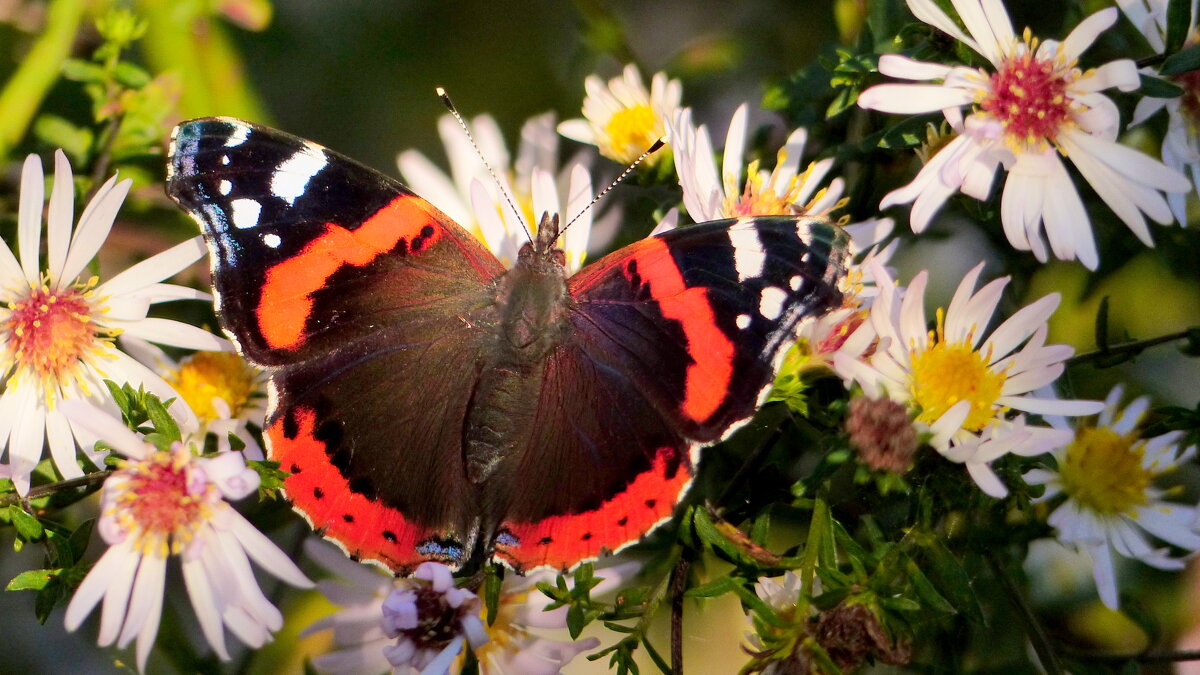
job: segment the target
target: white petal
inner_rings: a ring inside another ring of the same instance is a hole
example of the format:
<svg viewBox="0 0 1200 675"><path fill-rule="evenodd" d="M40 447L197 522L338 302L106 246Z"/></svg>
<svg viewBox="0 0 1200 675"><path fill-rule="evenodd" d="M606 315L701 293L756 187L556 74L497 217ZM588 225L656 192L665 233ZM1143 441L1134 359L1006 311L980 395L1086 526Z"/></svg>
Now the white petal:
<svg viewBox="0 0 1200 675"><path fill-rule="evenodd" d="M71 479L84 476L76 457L76 447L73 435L68 421L59 409L47 411L46 420L46 430L47 442L55 465L61 475L65 479Z"/></svg>
<svg viewBox="0 0 1200 675"><path fill-rule="evenodd" d="M984 344L983 351L991 353L993 363L1014 350L1040 327L1045 325L1060 303L1061 297L1058 293L1051 293L1028 305L1012 315L994 331Z"/></svg>
<svg viewBox="0 0 1200 675"><path fill-rule="evenodd" d="M1088 71L1074 83L1074 88L1088 92L1095 92L1110 88L1116 87L1122 91L1133 91L1140 87L1140 79L1136 65L1131 59L1119 59Z"/></svg>
<svg viewBox="0 0 1200 675"><path fill-rule="evenodd" d="M42 226L42 211L44 203L44 179L41 160L37 155L31 154L26 159L23 165L20 187L18 218L18 246L21 265L26 281L31 284L40 284L40 269L39 265L40 241Z"/></svg>
<svg viewBox="0 0 1200 675"><path fill-rule="evenodd" d="M971 328L970 324L966 321L967 315L967 308L985 263L981 262L970 269L960 282L946 310L944 330L947 342L958 342L964 340Z"/></svg>
<svg viewBox="0 0 1200 675"><path fill-rule="evenodd" d="M1098 592L1102 601L1108 608L1115 610L1119 607L1118 595L1115 572L1110 545L1106 542L1096 546L1088 547L1088 551L1092 555L1094 563L1093 568L1093 573Z"/></svg>
<svg viewBox="0 0 1200 675"><path fill-rule="evenodd" d="M917 18L939 29L963 43L975 51L986 56L986 52L970 37L963 33L955 21L948 16L931 0L906 0L909 8Z"/></svg>
<svg viewBox="0 0 1200 675"><path fill-rule="evenodd" d="M95 256L110 232L117 214L132 184L130 179L118 181L115 175L102 185L85 208L75 229L63 268L62 279L69 280L76 279L83 271L88 262Z"/></svg>
<svg viewBox="0 0 1200 675"><path fill-rule="evenodd" d="M173 276L206 255L207 249L202 236L196 236L136 264L111 278L97 288L97 295L119 296L149 286Z"/></svg>
<svg viewBox="0 0 1200 675"><path fill-rule="evenodd" d="M101 614L101 625L97 641L100 646L107 646L114 643L126 618L126 612L135 576L141 557L133 548L135 542L131 539L113 546L105 555L114 554L121 564L113 565L111 569L106 567L102 572L104 581L107 585L104 595L104 602ZM97 571L93 569L89 576Z"/></svg>
<svg viewBox="0 0 1200 675"><path fill-rule="evenodd" d="M1007 488L987 463L979 462L973 462L967 461L966 467L971 477L984 493L996 499L1001 499L1007 496L1008 492Z"/></svg>
<svg viewBox="0 0 1200 675"><path fill-rule="evenodd" d="M161 344L188 349L208 351L232 351L229 341L198 327L178 321L153 317L130 322L119 321L105 322L109 326L127 331L130 335Z"/></svg>
<svg viewBox="0 0 1200 675"><path fill-rule="evenodd" d="M861 93L857 101L860 107L896 114L913 114L939 111L943 109L970 104L973 100L972 92L938 85L880 84L869 88Z"/></svg>
<svg viewBox="0 0 1200 675"><path fill-rule="evenodd" d="M143 555L135 578L126 621L117 642L118 646L123 648L143 631L150 621L154 620L153 629L157 631L157 618L155 614L155 607L161 608L164 586L166 559L153 555ZM139 653L141 645L139 640Z"/></svg>
<svg viewBox="0 0 1200 675"><path fill-rule="evenodd" d="M944 79L952 67L941 64L918 61L898 54L885 54L880 57L878 67L880 73L892 77L913 80L936 80Z"/></svg>
<svg viewBox="0 0 1200 675"><path fill-rule="evenodd" d="M50 279L56 282L62 280L69 283L73 278L63 280L62 272L71 239L71 234L74 223L74 184L70 165L62 150L55 150L55 174L47 216L47 268Z"/></svg>
<svg viewBox="0 0 1200 675"><path fill-rule="evenodd" d="M582 143L594 145L598 143L595 132L592 126L585 119L573 119L564 121L558 124L557 129L558 133L566 137Z"/></svg>
<svg viewBox="0 0 1200 675"><path fill-rule="evenodd" d="M997 35L979 0L957 0L953 4L968 31L975 40L982 55L994 64L998 64L1003 56L1000 50L1001 44L1007 45L1013 39L1011 26L1002 7L992 14L999 14L1003 20L997 28L1002 35Z"/></svg>
<svg viewBox="0 0 1200 675"><path fill-rule="evenodd" d="M743 102L735 111L731 119L727 133L721 169L722 183L726 195L737 194L740 190L743 165L743 155L747 131L747 105Z"/></svg>
<svg viewBox="0 0 1200 675"><path fill-rule="evenodd" d="M214 601L214 594L200 560L186 560L182 561L182 570L187 591L203 634L220 659L226 660L230 659L225 643L220 613Z"/></svg>
<svg viewBox="0 0 1200 675"><path fill-rule="evenodd" d="M68 417L73 425L83 429L104 441L125 456L137 459L145 458L153 449L143 440L120 420L110 415L103 410L83 400L72 400L59 403L63 414Z"/></svg>
<svg viewBox="0 0 1200 675"><path fill-rule="evenodd" d="M96 563L76 590L65 612L64 623L67 631L75 631L96 605L105 595L108 590L114 574L123 569L136 567L137 555L132 552L130 543L126 542L109 548Z"/></svg>
<svg viewBox="0 0 1200 675"><path fill-rule="evenodd" d="M557 188L555 184L554 177L551 173L543 169L534 167L531 177L531 194L534 218L540 220L543 214L560 215L559 227L565 224L561 219L564 215L559 202Z"/></svg>
<svg viewBox="0 0 1200 675"><path fill-rule="evenodd" d="M1060 52L1069 60L1078 59L1094 42L1099 35L1113 25L1118 17L1118 10L1114 7L1110 7L1092 14L1077 25L1060 45Z"/></svg>
<svg viewBox="0 0 1200 675"><path fill-rule="evenodd" d="M1020 396L1002 396L997 399L997 404L1034 414L1045 415L1082 416L1094 414L1103 409L1103 403L1098 401L1047 399L1042 399Z"/></svg>
<svg viewBox="0 0 1200 675"><path fill-rule="evenodd" d="M298 588L311 588L313 584L286 554L244 518L234 512L235 517L229 519L230 530L247 553L258 565L278 578Z"/></svg>
<svg viewBox="0 0 1200 675"><path fill-rule="evenodd" d="M472 222L473 217L469 207L452 182L437 166L422 154L413 149L400 154L397 159L398 167L405 181L414 192L420 195L446 214L456 222L465 226Z"/></svg>

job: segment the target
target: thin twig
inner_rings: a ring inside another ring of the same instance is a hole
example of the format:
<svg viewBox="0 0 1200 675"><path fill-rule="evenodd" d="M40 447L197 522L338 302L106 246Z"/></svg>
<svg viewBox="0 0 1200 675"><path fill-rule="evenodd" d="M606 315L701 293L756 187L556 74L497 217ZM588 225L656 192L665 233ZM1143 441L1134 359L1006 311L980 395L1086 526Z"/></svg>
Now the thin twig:
<svg viewBox="0 0 1200 675"><path fill-rule="evenodd" d="M25 497L25 500L35 499L65 490L80 487L87 487L93 484L103 482L114 470L106 469L80 477L33 487ZM5 506L22 503L24 500L14 495L7 495L0 499L0 506Z"/></svg>
<svg viewBox="0 0 1200 675"><path fill-rule="evenodd" d="M1189 661L1200 661L1200 650L1158 651L1150 651L1139 653L1118 654L1114 653L1094 653L1076 650L1066 650L1072 658L1096 662L1112 662L1121 663L1131 661L1142 663L1165 663Z"/></svg>
<svg viewBox="0 0 1200 675"><path fill-rule="evenodd" d="M1147 348L1187 338L1190 330L1186 330L1144 340L1129 342L1082 354L1076 355L1066 360L1069 365L1075 365L1091 361L1099 361L1106 357L1119 356L1126 354L1136 355Z"/></svg>
<svg viewBox="0 0 1200 675"><path fill-rule="evenodd" d="M1003 561L995 551L988 551L984 555L991 565L1004 590L1023 619L1024 627L1044 670L1049 675L1058 675L1064 672L1049 638L1031 606L1026 602L1023 592L1009 573Z"/></svg>
<svg viewBox="0 0 1200 675"><path fill-rule="evenodd" d="M672 599L671 630L671 666L673 675L683 675L683 653L682 637L684 594L686 589L690 559L689 550L684 551L674 566L671 577L671 586L670 591Z"/></svg>

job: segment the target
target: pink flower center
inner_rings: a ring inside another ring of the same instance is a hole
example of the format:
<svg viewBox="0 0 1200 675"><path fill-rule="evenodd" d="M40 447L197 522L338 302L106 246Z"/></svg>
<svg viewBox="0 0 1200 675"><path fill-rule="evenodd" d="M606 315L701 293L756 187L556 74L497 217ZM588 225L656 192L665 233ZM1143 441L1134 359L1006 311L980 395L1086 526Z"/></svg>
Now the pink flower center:
<svg viewBox="0 0 1200 675"><path fill-rule="evenodd" d="M981 103L982 109L1001 121L1009 137L1018 142L1053 141L1064 125L1070 122L1070 101L1066 92L1073 72L1050 59L1038 59L1032 52L1020 52L1005 61L1000 70L991 76L989 92Z"/></svg>
<svg viewBox="0 0 1200 675"><path fill-rule="evenodd" d="M178 552L210 518L212 504L220 498L214 486L201 480L192 472L190 452L180 446L175 452L156 451L145 459L126 461L121 470L109 481L117 490L111 512L104 515L116 518L122 530L135 534L139 540L139 547L145 552L166 556L168 552Z"/></svg>
<svg viewBox="0 0 1200 675"><path fill-rule="evenodd" d="M52 290L44 285L33 289L23 298L12 303L10 315L1 330L7 335L8 347L19 367L27 368L39 379L61 381L74 369L82 358L98 346L97 326L92 319L92 308L87 298L90 289L77 287Z"/></svg>

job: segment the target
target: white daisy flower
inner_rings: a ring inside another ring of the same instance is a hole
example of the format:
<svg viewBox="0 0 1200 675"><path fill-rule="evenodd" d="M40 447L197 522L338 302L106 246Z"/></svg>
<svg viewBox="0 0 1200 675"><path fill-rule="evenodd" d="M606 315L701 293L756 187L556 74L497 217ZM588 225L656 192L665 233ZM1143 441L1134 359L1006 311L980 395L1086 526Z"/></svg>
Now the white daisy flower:
<svg viewBox="0 0 1200 675"><path fill-rule="evenodd" d="M398 160L400 170L410 187L478 237L507 266L515 261L520 247L528 241L527 228L534 233L543 213L559 214L567 219L578 215L594 196L588 164L582 157L574 158L558 170L558 137L555 131L553 112L528 119L523 127L516 161L512 163L496 121L488 115L477 116L469 125L481 152L493 169L504 191L511 195L520 214L519 218L491 177L453 116L445 115L439 121L439 130L451 165L451 177L447 175L419 152L412 150L401 153ZM566 253L568 268L572 273L582 266L589 244L602 248L615 232L617 209L609 209L603 217L595 218L592 210L583 213L563 236L560 245Z"/></svg>
<svg viewBox="0 0 1200 675"><path fill-rule="evenodd" d="M1093 575L1101 599L1110 609L1119 606L1113 552L1163 570L1181 570L1186 560L1172 555L1167 548L1153 548L1146 538L1147 534L1189 553L1200 551L1200 533L1197 508L1165 500L1170 492L1154 486L1155 480L1195 457L1196 447L1180 448L1182 432L1170 432L1147 440L1140 437L1137 426L1150 405L1148 397L1139 397L1122 409L1120 405L1123 389L1118 385L1111 391L1095 425L1080 424L1072 431L1064 419L1049 417L1052 425L1067 432L1069 441L1052 452L1057 463L1057 471L1036 469L1024 474L1027 483L1047 486L1042 501L1066 497L1047 519L1062 543L1089 554L1094 562Z"/></svg>
<svg viewBox="0 0 1200 675"><path fill-rule="evenodd" d="M17 234L18 260L7 243L0 242L0 385L0 452L7 451L7 464L18 493L28 493L31 473L47 444L58 472L67 479L83 475L76 460L76 442L96 461L92 438L67 420L57 406L60 401L86 399L115 411L102 380L107 379L144 388L164 399L177 398L170 411L185 425L193 424L196 417L163 379L113 345L115 335L127 335L187 349L231 350L229 341L182 322L146 316L151 304L182 299L212 300L210 295L193 289L159 282L179 272L208 253L199 235L133 266L104 282L88 274L86 267L106 239L131 182L111 178L101 186L73 228L74 188L71 169L63 152L55 152L55 178L49 203L44 267L39 260L42 234L43 174L40 158L30 154L23 167Z"/></svg>
<svg viewBox="0 0 1200 675"><path fill-rule="evenodd" d="M631 64L625 67L621 77L613 78L606 85L594 74L585 79L585 97L582 110L585 118L564 121L557 127L560 134L580 142L597 146L600 154L623 165L629 165L659 140L667 140L667 126L678 112L682 95L682 86L678 80L668 80L664 73L658 72L652 77L650 89L647 91L637 67ZM643 162L648 167L657 165L667 153L650 154Z"/></svg>
<svg viewBox="0 0 1200 675"><path fill-rule="evenodd" d="M778 153L775 168L769 171L760 168L757 159L747 166L743 161L748 133L746 104L741 104L732 116L727 132L720 168L715 164L712 141L705 125L693 126L691 109L682 110L671 120L670 136L685 207L695 222L760 215L793 215L824 216L843 205L844 181L836 177L821 188L833 165L833 158L827 158L811 164L801 173L800 164L807 138L807 129L799 128L792 132ZM855 224L865 233L883 229L882 235L876 235L875 242L891 231L892 220L886 218ZM860 243L859 250L868 248Z"/></svg>
<svg viewBox="0 0 1200 675"><path fill-rule="evenodd" d="M136 638L136 662L142 672L160 624L167 557L179 556L185 584L204 637L221 659L230 659L224 636L225 628L250 647L261 647L282 626L283 616L262 593L252 571L250 560L285 582L304 589L313 585L290 559L227 502L253 494L259 486L258 474L246 467L240 453L223 453L211 458L196 457L180 443L170 451L159 451L102 410L81 401L68 401L62 407L73 423L85 428L127 457L103 484L98 531L109 547L77 589L65 613L65 627L73 632L103 599L98 644L125 647Z"/></svg>
<svg viewBox="0 0 1200 675"><path fill-rule="evenodd" d="M1161 149L1162 159L1166 165L1191 177L1193 184L1200 190L1200 73L1191 71L1167 79L1184 90L1183 96L1172 98L1143 97L1136 106L1130 125L1140 124L1164 108L1168 115L1168 125ZM1152 48L1161 53L1165 47L1167 0L1117 0L1117 5L1146 38ZM1175 217L1180 223L1187 223L1186 210L1187 193L1170 193L1166 197ZM1194 9L1187 30L1186 47L1197 43L1196 18ZM1145 69L1146 74L1155 75L1154 69Z"/></svg>
<svg viewBox="0 0 1200 675"><path fill-rule="evenodd" d="M1148 247L1154 244L1143 213L1158 223L1172 223L1172 214L1162 192L1181 193L1191 189L1186 177L1158 161L1116 142L1120 121L1117 108L1101 91L1113 87L1130 92L1141 85L1134 62L1125 58L1082 72L1077 59L1118 18L1115 7L1099 11L1081 22L1064 41L1039 41L1028 32L1018 38L999 0L951 0L969 35L931 0L907 0L913 14L979 53L992 64L995 71L922 62L893 54L880 58L880 73L901 79L939 82L935 84L882 84L864 91L857 102L863 107L901 115L942 111L958 135L933 156L911 183L886 195L880 207L915 202L909 222L915 232L922 232L948 197L958 190L979 200L987 199L998 164L1007 170L1001 202L1001 218L1008 240L1018 250L1031 250L1039 261L1047 260L1046 238L1055 257L1066 260L1077 258L1091 270L1100 263L1086 210L1059 154L1069 158L1098 195ZM961 107L972 106L971 114L963 120Z"/></svg>
<svg viewBox="0 0 1200 675"><path fill-rule="evenodd" d="M396 579L374 568L354 562L332 546L314 539L305 548L310 557L334 575L316 585L340 610L306 628L304 634L333 629L334 650L311 660L318 671L341 674L383 672L397 667L399 672L445 672L459 657L464 639L471 644L483 675L523 674L554 675L578 655L599 645L595 638L571 641L566 630L566 607L545 611L551 600L536 590L537 582L554 580L554 573L540 572L524 577L509 575L503 580L495 623L485 625L482 604L471 592L445 585L450 576L448 569L435 563L425 563L417 581ZM634 574L638 565L628 563L596 571L604 579L591 592L599 595L615 588ZM454 610L436 618L428 609L444 607ZM449 617L451 624L434 627L428 622ZM415 622L426 630L403 628ZM424 604L412 600L423 593ZM423 640L428 635L436 635L439 640ZM421 618L422 610L431 616Z"/></svg>
<svg viewBox="0 0 1200 675"><path fill-rule="evenodd" d="M929 331L923 304L928 272L921 271L902 294L882 265L875 263L869 265L880 290L870 310L870 322L880 341L869 359L841 358L840 363L873 399L885 395L910 407L918 424L932 433L932 447L953 461L967 463L972 475L989 494L1003 494L1002 487L987 479L980 466L1010 451L1022 454L1018 440L1044 446L1042 435L1030 433L1019 440L1008 434L1016 424L1006 418L1010 410L1036 414L1081 415L1093 414L1103 406L1099 402L1040 398L1030 393L1057 380L1074 350L1068 345L1046 345L1047 321L1061 300L1057 294L1050 294L1015 313L988 334L987 330L1009 277L998 279L974 291L984 264L977 265L963 279L946 311L937 310L936 330Z"/></svg>
<svg viewBox="0 0 1200 675"><path fill-rule="evenodd" d="M218 453L233 449L229 436L236 436L244 445L241 451L248 460L265 460L264 452L251 430L250 425L263 429L266 410L266 374L252 366L235 352L199 351L177 361L160 348L137 338L123 336L118 340L125 351L156 371L170 384L196 415L199 427L184 430L186 443L192 435L201 448L207 434L214 434Z"/></svg>

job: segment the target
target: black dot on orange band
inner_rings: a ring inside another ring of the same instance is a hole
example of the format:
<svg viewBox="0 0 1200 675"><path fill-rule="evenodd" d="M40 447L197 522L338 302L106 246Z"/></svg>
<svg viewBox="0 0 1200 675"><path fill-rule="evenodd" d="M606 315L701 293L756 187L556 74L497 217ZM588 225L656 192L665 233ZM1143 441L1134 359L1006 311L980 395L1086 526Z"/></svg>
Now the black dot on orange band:
<svg viewBox="0 0 1200 675"><path fill-rule="evenodd" d="M313 494L314 498L318 499L323 499L324 495L323 490L319 487L313 488Z"/></svg>
<svg viewBox="0 0 1200 675"><path fill-rule="evenodd" d="M397 540L396 534L388 530L384 530L382 533L382 537L386 540L394 544Z"/></svg>
<svg viewBox="0 0 1200 675"><path fill-rule="evenodd" d="M342 517L345 523L353 523L354 521L354 516L351 514L344 514Z"/></svg>

